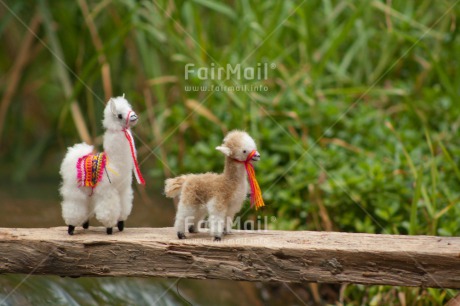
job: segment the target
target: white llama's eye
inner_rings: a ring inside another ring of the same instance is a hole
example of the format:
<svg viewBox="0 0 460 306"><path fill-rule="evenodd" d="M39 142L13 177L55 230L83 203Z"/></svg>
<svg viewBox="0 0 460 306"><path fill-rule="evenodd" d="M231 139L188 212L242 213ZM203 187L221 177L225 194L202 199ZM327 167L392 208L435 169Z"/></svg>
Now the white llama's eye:
<svg viewBox="0 0 460 306"><path fill-rule="evenodd" d="M122 116L122 114L118 114L118 118L120 119L124 118Z"/></svg>
<svg viewBox="0 0 460 306"><path fill-rule="evenodd" d="M247 151L245 150L243 150L243 152L245 155Z"/></svg>

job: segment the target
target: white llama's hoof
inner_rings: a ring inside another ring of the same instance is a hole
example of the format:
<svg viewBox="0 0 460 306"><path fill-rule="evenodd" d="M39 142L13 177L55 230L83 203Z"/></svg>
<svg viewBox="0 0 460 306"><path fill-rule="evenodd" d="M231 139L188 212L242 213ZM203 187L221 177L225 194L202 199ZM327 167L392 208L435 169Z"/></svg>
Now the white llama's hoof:
<svg viewBox="0 0 460 306"><path fill-rule="evenodd" d="M124 229L124 221L118 221L117 226L119 230L119 231L123 231Z"/></svg>

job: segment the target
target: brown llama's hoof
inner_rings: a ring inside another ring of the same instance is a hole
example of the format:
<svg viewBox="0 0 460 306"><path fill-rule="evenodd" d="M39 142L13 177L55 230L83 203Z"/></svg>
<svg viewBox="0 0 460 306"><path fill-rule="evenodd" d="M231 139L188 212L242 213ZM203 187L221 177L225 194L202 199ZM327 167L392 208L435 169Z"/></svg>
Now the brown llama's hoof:
<svg viewBox="0 0 460 306"><path fill-rule="evenodd" d="M124 229L124 221L118 221L117 226L119 230L119 231L123 231Z"/></svg>
<svg viewBox="0 0 460 306"><path fill-rule="evenodd" d="M87 222L83 223L82 227L84 228L82 229L88 229L89 227L89 221L85 221Z"/></svg>
<svg viewBox="0 0 460 306"><path fill-rule="evenodd" d="M190 225L188 229L189 233L197 233L197 231L194 225Z"/></svg>
<svg viewBox="0 0 460 306"><path fill-rule="evenodd" d="M106 228L106 231L108 235L112 235L113 231L113 228L109 227L111 228Z"/></svg>
<svg viewBox="0 0 460 306"><path fill-rule="evenodd" d="M179 239L185 239L186 237L184 233L182 232L177 232L177 235Z"/></svg>
<svg viewBox="0 0 460 306"><path fill-rule="evenodd" d="M73 235L74 234L75 226L71 225L68 225L68 233L69 235Z"/></svg>

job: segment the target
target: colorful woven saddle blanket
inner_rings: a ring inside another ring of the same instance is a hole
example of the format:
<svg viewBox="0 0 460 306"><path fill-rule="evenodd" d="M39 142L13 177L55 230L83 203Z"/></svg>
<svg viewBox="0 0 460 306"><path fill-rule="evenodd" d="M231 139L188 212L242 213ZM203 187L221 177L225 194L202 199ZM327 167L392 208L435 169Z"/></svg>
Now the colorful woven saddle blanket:
<svg viewBox="0 0 460 306"><path fill-rule="evenodd" d="M93 154L89 154L82 157L78 159L76 167L77 167L77 179L79 187L88 187L95 188L102 179L104 170L106 166L107 162L107 155L103 152L101 153Z"/></svg>

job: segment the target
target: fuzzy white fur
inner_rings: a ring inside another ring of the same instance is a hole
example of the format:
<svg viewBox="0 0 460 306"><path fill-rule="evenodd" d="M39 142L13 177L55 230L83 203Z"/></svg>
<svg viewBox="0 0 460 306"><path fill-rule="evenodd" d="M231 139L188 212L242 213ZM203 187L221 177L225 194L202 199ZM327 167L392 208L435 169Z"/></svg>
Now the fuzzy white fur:
<svg viewBox="0 0 460 306"><path fill-rule="evenodd" d="M236 161L244 162L252 151L257 149L255 142L245 131L233 130L225 137L222 145L215 148L226 156L225 168L222 174L211 173L197 174L188 174L166 180L165 185L165 193L167 197L173 198L178 197L179 201L174 225L179 239L185 238L185 231L188 227L189 232L195 232L199 229L199 225L207 214L209 216L210 234L217 240L221 240L223 233L230 232L234 216L241 208L249 190L246 172L244 164ZM256 154L251 160L255 161L259 160L260 155L257 151Z"/></svg>
<svg viewBox="0 0 460 306"><path fill-rule="evenodd" d="M103 126L106 130L103 140L103 148L107 156L107 166L104 171L103 178L93 190L89 187L78 187L77 180L77 170L76 165L79 158L83 156L94 152L94 147L84 143L77 144L69 148L60 168L60 173L62 177L62 185L59 192L63 198L61 205L63 219L69 227L69 234L73 234L73 227L83 225L93 216L105 226L109 235L112 231L112 227L118 224L118 229L123 230L124 222L131 213L133 197L132 182L132 176L134 164L132 158L129 143L123 131L128 121L128 129L137 123L138 117L132 110L131 106L124 97L111 98L104 110ZM130 119L126 119L129 112Z"/></svg>

